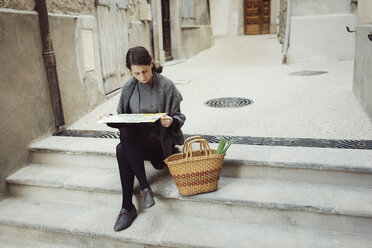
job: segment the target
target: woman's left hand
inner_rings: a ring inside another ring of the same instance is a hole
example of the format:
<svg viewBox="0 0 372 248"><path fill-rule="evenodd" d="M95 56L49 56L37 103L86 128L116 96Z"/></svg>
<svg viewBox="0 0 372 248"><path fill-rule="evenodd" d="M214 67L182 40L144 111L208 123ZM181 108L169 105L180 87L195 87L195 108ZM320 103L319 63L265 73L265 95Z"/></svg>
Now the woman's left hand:
<svg viewBox="0 0 372 248"><path fill-rule="evenodd" d="M160 120L162 126L166 127L170 127L173 121L173 118L167 115L165 115L161 117Z"/></svg>

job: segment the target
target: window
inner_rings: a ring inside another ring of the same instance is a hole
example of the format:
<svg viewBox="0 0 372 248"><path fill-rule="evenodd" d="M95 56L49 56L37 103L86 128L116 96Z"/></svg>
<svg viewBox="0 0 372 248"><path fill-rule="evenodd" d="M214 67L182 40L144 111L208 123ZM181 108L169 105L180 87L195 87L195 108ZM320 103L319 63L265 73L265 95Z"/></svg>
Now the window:
<svg viewBox="0 0 372 248"><path fill-rule="evenodd" d="M182 24L185 25L195 25L194 7L194 0L182 0Z"/></svg>

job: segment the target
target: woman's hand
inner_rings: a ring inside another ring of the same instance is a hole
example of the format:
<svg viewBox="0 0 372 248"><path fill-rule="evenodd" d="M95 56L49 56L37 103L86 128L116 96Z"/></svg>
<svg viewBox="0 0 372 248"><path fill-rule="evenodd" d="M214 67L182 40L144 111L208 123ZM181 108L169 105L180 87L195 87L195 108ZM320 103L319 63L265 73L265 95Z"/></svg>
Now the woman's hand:
<svg viewBox="0 0 372 248"><path fill-rule="evenodd" d="M100 115L100 117L98 118L103 119L105 117L109 116L111 114L108 113L107 113Z"/></svg>
<svg viewBox="0 0 372 248"><path fill-rule="evenodd" d="M165 115L161 117L160 120L162 126L166 127L170 127L173 121L173 118L167 115Z"/></svg>

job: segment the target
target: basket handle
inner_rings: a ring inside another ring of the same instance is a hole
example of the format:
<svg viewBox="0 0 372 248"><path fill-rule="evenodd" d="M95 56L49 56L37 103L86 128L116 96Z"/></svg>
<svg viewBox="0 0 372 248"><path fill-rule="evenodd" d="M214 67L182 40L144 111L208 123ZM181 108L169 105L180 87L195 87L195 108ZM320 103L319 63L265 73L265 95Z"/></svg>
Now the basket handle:
<svg viewBox="0 0 372 248"><path fill-rule="evenodd" d="M192 154L193 152L192 147L192 143L196 142L200 143L200 151L204 151L205 153L205 155L211 155L212 153L212 152L207 141L204 139L194 139L188 143L188 145L186 149L186 154L185 158L192 158Z"/></svg>
<svg viewBox="0 0 372 248"><path fill-rule="evenodd" d="M200 136L194 136L187 138L184 142L184 144L182 148L182 153L185 153L186 149L186 146L187 148L189 142L192 140L199 139L204 139Z"/></svg>

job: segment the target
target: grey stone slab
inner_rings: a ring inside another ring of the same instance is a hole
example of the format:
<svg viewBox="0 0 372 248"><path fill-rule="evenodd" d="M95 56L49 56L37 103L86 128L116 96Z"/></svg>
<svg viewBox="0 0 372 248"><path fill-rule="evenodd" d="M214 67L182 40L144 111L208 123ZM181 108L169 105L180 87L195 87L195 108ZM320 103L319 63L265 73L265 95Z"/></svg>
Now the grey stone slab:
<svg viewBox="0 0 372 248"><path fill-rule="evenodd" d="M118 192L121 190L119 173L117 169L90 168L86 168L81 170L72 177L64 182L64 187L69 189L73 189L80 188L78 189L96 190L114 192Z"/></svg>
<svg viewBox="0 0 372 248"><path fill-rule="evenodd" d="M231 204L243 206L257 207L295 211L313 212L327 214L347 215L372 217L372 190L368 189L349 187L345 187L321 184L298 183L272 180L266 180L242 178L229 178L221 177L218 190L214 192L188 197L180 195L170 175L166 170L160 171L149 169L149 180L151 186L158 197L167 199L206 202L225 204ZM63 183L63 187L70 190L86 191L91 192L111 192L117 194L121 193L120 182L115 170L98 168L93 168L77 172ZM27 175L28 180L33 181L32 186L40 182L41 187L48 182L52 171L44 178L36 175L34 179ZM14 183L28 185L27 181L19 177ZM137 194L139 193L138 186L135 186ZM58 174L59 170L53 170ZM75 172L74 168L69 169ZM39 167L35 166L35 170Z"/></svg>
<svg viewBox="0 0 372 248"><path fill-rule="evenodd" d="M363 172L372 173L372 150L337 149L327 148L301 148L293 147L289 149L286 147L275 147L272 151L270 158L269 163L285 166L287 164L293 165L299 168L311 168L325 170L334 170L358 172Z"/></svg>
<svg viewBox="0 0 372 248"><path fill-rule="evenodd" d="M23 168L8 177L7 180L8 183L24 184L41 186L54 187L62 187L67 180L71 177L83 170L80 168L58 167L45 165L31 164Z"/></svg>
<svg viewBox="0 0 372 248"><path fill-rule="evenodd" d="M216 219L206 219L182 216L177 216L168 228L163 240L163 244L176 247L181 245L183 241L187 240L188 246L193 247L258 247L281 247L325 247L347 247L353 244L357 244L361 247L368 247L370 242L367 236L358 237L358 235L330 232L319 231L307 229L293 228L283 226L252 224L245 224L228 221L220 221Z"/></svg>
<svg viewBox="0 0 372 248"><path fill-rule="evenodd" d="M145 213L139 215L131 227L127 231L118 233L113 231L113 226L115 222L119 209L104 207L97 205L62 203L40 202L36 202L19 199L8 199L0 202L0 224L40 230L57 233L65 233L70 234L72 239L79 235L84 236L113 239L131 243L138 243L148 245L156 245L163 235L162 228L162 224L166 226L167 218L157 216ZM24 208L28 209L28 211L19 211ZM80 247L85 247L82 243Z"/></svg>
<svg viewBox="0 0 372 248"><path fill-rule="evenodd" d="M27 233L35 231L43 232L43 235L31 236L36 241L50 240L54 237L54 245L57 247L64 244L74 244L74 247L86 247L88 238L90 247L99 247L99 244L106 243L105 247L116 247L113 242L121 242L125 245L136 247L140 245L151 247L155 246L168 247L279 247L330 247L370 247L371 239L370 235L320 231L313 229L305 229L280 225L270 225L242 223L235 221L222 220L169 214L154 213L150 211L140 212L130 228L118 233L114 232L112 228L117 214L114 209L95 205L73 204L60 204L28 201L20 199L8 199L0 202L0 228L13 227L23 228L24 236L29 237ZM29 207L31 212L18 210Z"/></svg>
<svg viewBox="0 0 372 248"><path fill-rule="evenodd" d="M228 151L225 159L227 162L242 165L257 165L294 168L301 168L319 170L361 172L372 173L372 150L343 149L323 148L291 147L279 147L265 146L243 145L233 144ZM70 154L82 154L101 155L114 157L118 140L112 139L85 138L52 136L30 145L31 151L43 151L56 152ZM216 149L217 144L210 144L212 149Z"/></svg>
<svg viewBox="0 0 372 248"><path fill-rule="evenodd" d="M61 152L67 153L86 154L92 154L101 155L114 156L116 151L116 146L120 141L116 139L110 139L88 138L67 137L59 136L51 136L44 139L35 142L29 145L29 149L32 151L38 151Z"/></svg>

